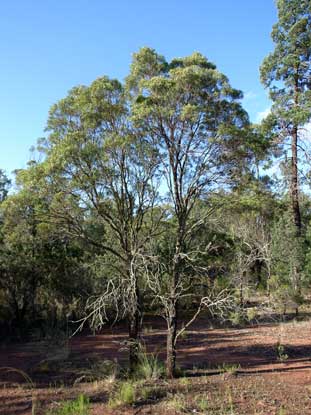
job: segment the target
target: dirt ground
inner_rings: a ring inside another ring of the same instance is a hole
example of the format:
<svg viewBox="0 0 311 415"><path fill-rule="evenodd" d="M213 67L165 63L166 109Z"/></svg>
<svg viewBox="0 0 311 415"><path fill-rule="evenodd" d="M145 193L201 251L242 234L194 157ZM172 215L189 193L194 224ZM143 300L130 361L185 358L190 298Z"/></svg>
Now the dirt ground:
<svg viewBox="0 0 311 415"><path fill-rule="evenodd" d="M126 338L126 330L122 326L104 330L100 335L82 335L74 337L70 342L41 342L0 346L0 415L46 415L48 408L56 408L60 401L74 398L82 392L91 399L91 415L126 414L177 414L181 413L286 415L311 414L311 321L268 324L238 328L217 329L209 328L205 320L199 320L180 341L178 348L178 366L183 369L183 377L172 381L157 381L157 396L162 389L161 397L140 402L133 406L113 409L107 407L109 387L96 378L96 364L104 360L117 360L125 363L127 354L122 345ZM157 354L162 359L165 355L165 331L160 321L146 322L143 337L147 350ZM205 402L205 406L199 405L201 409L196 406L198 399ZM8 368L20 369L20 373Z"/></svg>

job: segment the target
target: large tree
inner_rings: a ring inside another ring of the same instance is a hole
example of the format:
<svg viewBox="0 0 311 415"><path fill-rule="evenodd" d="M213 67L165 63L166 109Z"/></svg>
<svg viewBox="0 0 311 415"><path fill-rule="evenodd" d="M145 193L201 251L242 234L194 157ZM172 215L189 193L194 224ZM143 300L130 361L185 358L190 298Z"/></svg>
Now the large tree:
<svg viewBox="0 0 311 415"><path fill-rule="evenodd" d="M311 118L311 0L277 0L278 22L273 26L272 37L275 44L275 50L264 59L260 70L262 83L270 90L270 96L273 103L269 120L271 122L273 131L281 145L287 147L289 145L291 150L290 169L290 191L293 219L298 237L301 233L301 215L299 203L299 171L298 160L300 144L298 139L302 138L305 125Z"/></svg>
<svg viewBox="0 0 311 415"><path fill-rule="evenodd" d="M162 192L171 210L174 219L171 226L169 256L164 267L166 276L160 276L164 282L164 291L159 285L167 328L167 373L170 377L175 375L176 355L176 343L178 336L178 313L181 298L187 295L187 290L195 283L194 278L202 274L202 270L209 269L206 265L202 268L197 260L201 251L206 251L207 247L196 245L194 235L205 219L194 214L194 207L200 199L207 199L209 194L221 186L225 186L235 173L243 170L242 160L250 155L247 136L248 116L239 103L243 93L231 87L227 78L217 70L216 66L199 53L167 62L152 49L142 48L134 57L127 83L132 99L132 119L136 127L147 137L150 144L159 154L160 161L159 170L163 178ZM189 283L190 273L193 281Z"/></svg>
<svg viewBox="0 0 311 415"><path fill-rule="evenodd" d="M46 157L44 163L34 167L33 172L41 183L40 186L53 196L50 205L50 213L54 220L70 235L88 243L90 248L96 248L97 258L94 265L96 272L101 272L103 284L97 298L92 298L88 303L88 316L94 321L102 322L107 307L114 307L117 316L126 318L128 322L129 337L130 363L133 369L137 361L137 350L142 312L140 308L141 302L140 276L135 264L137 255L152 236L160 217L153 209L157 194L155 168L157 160L156 152L152 150L141 132L133 129L129 120L129 108L124 88L119 81L103 77L96 80L88 87L82 86L72 89L67 96L52 107L49 116L47 128L49 135L40 145Z"/></svg>

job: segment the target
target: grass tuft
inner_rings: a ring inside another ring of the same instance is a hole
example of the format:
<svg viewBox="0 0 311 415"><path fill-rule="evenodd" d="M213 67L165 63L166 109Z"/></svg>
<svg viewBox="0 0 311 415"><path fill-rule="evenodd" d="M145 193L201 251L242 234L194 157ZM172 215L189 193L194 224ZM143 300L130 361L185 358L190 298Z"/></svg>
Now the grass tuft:
<svg viewBox="0 0 311 415"><path fill-rule="evenodd" d="M136 396L136 389L135 384L132 384L134 383L127 381L129 382L124 382L120 383L118 388L114 392L110 398L108 404L109 408L114 408L125 405L131 405L135 402Z"/></svg>
<svg viewBox="0 0 311 415"><path fill-rule="evenodd" d="M46 415L89 415L90 411L89 399L83 395L80 395L78 398L72 401L66 401L61 403L59 408L53 409L49 411L48 411Z"/></svg>

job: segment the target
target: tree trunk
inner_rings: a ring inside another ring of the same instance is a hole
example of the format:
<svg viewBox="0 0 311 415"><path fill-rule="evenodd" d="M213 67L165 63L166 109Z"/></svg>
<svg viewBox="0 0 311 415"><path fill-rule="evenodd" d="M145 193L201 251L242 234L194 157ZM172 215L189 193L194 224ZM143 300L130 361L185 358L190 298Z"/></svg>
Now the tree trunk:
<svg viewBox="0 0 311 415"><path fill-rule="evenodd" d="M256 260L252 268L253 268L253 272L255 273L257 281L256 282L256 288L260 286L262 283L262 261L257 259Z"/></svg>
<svg viewBox="0 0 311 415"><path fill-rule="evenodd" d="M167 321L168 328L167 337L167 355L166 372L168 378L174 378L176 375L176 345L177 323L177 310L175 304L171 304L171 309L170 307L169 315Z"/></svg>
<svg viewBox="0 0 311 415"><path fill-rule="evenodd" d="M180 255L182 251L184 230L184 222L182 218L179 221L179 228L177 234L177 239L175 249L175 255L173 260L172 277L170 292L170 300L166 310L167 332L167 363L166 370L168 378L174 378L176 374L176 339L177 333L178 311L178 296L176 290L178 286L180 279L180 272L182 265L182 261Z"/></svg>
<svg viewBox="0 0 311 415"><path fill-rule="evenodd" d="M293 130L291 148L292 152L291 175L291 194L292 204L293 218L294 224L296 228L296 236L298 239L301 235L301 226L302 228L301 219L300 208L299 203L298 168L298 155L297 149L298 133L298 129L296 125ZM295 265L293 270L295 279L293 284L297 285L296 283L297 279L297 275L299 275L300 269ZM294 291L297 291L296 286Z"/></svg>
<svg viewBox="0 0 311 415"><path fill-rule="evenodd" d="M137 366L139 358L139 343L140 321L140 315L137 307L136 312L132 315L129 316L129 325L128 329L129 333L129 362L130 370L133 374Z"/></svg>
<svg viewBox="0 0 311 415"><path fill-rule="evenodd" d="M138 283L138 277L136 273L135 269L132 265L132 257L129 257L128 266L128 281L130 281L131 286L131 290L127 299L124 300L128 302L128 322L129 344L129 360L130 370L133 374L137 366L139 359L139 339L141 327L141 298L140 291Z"/></svg>

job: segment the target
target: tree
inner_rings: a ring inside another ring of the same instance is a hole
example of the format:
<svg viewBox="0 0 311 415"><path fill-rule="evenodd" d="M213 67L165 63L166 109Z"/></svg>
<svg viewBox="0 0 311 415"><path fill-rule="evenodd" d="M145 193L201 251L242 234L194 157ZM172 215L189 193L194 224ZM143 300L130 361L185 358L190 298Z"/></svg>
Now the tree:
<svg viewBox="0 0 311 415"><path fill-rule="evenodd" d="M293 221L296 227L298 237L301 233L301 215L299 203L299 187L298 148L304 149L299 143L305 125L311 118L311 83L310 79L311 69L311 0L277 0L278 22L273 26L272 37L276 48L264 60L260 69L262 82L270 91L270 96L273 103L270 116L267 120L277 138L277 142L284 146L288 144L290 138L291 155L290 166L290 191L293 216Z"/></svg>
<svg viewBox="0 0 311 415"><path fill-rule="evenodd" d="M197 201L208 198L209 194L232 178L233 174L241 169L244 161L250 154L248 143L248 117L238 101L242 98L241 92L232 88L226 77L217 70L216 66L199 53L195 53L187 57L174 59L169 63L152 49L142 48L134 57L127 83L132 99L132 119L136 127L147 136L151 146L159 153L160 163L159 170L164 180L163 191L167 202L171 208L171 214L174 218L171 229L172 248L168 251L170 256L165 267L165 273L168 279L165 285L167 291L163 296L165 304L165 316L167 324L167 373L169 377L174 376L176 363L176 343L178 335L178 313L180 300L190 288L186 282L191 269L193 279L200 274L196 257L208 247L197 246L194 236L197 229L204 222L204 218L199 218L192 214Z"/></svg>
<svg viewBox="0 0 311 415"><path fill-rule="evenodd" d="M137 345L142 317L140 277L135 265L136 256L153 235L161 216L157 215L153 209L157 194L157 183L156 174L157 154L149 146L143 134L133 128L129 120L129 108L125 92L121 82L104 77L96 80L88 87L82 86L72 89L67 96L51 108L47 128L49 135L46 140L41 142L40 146L46 157L44 163L35 167L33 172L41 182L40 186L53 196L50 205L50 212L55 221L69 234L96 248L97 255L101 256L101 260L96 260L96 270L101 263L103 285L96 299L92 298L88 304L88 317L102 324L106 306L115 306L116 317L126 317L128 321L130 360L132 370L137 362Z"/></svg>

